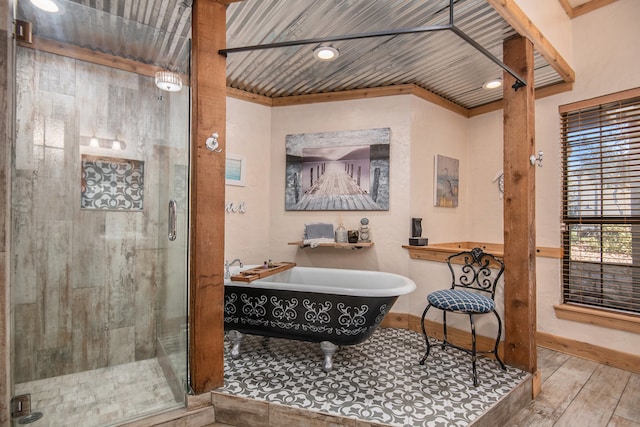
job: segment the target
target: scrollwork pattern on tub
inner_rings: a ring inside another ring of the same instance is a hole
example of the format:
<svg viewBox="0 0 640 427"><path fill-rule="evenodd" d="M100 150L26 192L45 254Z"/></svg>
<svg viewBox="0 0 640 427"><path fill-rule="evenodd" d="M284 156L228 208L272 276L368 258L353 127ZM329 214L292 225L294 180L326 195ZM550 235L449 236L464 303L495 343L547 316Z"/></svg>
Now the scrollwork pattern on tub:
<svg viewBox="0 0 640 427"><path fill-rule="evenodd" d="M312 302L308 299L303 300L303 305L307 310L304 316L306 321L314 323L329 323L331 320L331 316L328 314L332 307L332 303L328 301L320 302Z"/></svg>
<svg viewBox="0 0 640 427"><path fill-rule="evenodd" d="M353 336L358 335L362 333L365 333L368 329L367 327L353 328L353 329L346 327L342 328L336 328L334 332L338 335L342 335Z"/></svg>
<svg viewBox="0 0 640 427"><path fill-rule="evenodd" d="M286 299L280 299L275 296L271 296L270 301L273 306L272 315L279 320L283 320L292 321L296 319L297 313L295 309L298 305L298 301L296 298Z"/></svg>
<svg viewBox="0 0 640 427"><path fill-rule="evenodd" d="M240 319L242 324L248 324L254 326L261 326L268 327L270 323L266 320L262 319L254 319L243 317Z"/></svg>
<svg viewBox="0 0 640 427"><path fill-rule="evenodd" d="M234 316L225 316L224 318L224 322L227 323L232 323L236 324L239 322L239 318Z"/></svg>
<svg viewBox="0 0 640 427"><path fill-rule="evenodd" d="M237 294L233 293L231 293L225 297L224 311L228 314L235 314L236 312L235 302L237 301Z"/></svg>
<svg viewBox="0 0 640 427"><path fill-rule="evenodd" d="M245 294L241 294L241 300L244 304L242 310L245 315L256 317L260 317L265 316L266 312L266 308L264 306L267 302L267 298L264 294L256 297L251 297Z"/></svg>
<svg viewBox="0 0 640 427"><path fill-rule="evenodd" d="M313 325L303 324L301 325L303 331L310 331L315 333L326 334L331 334L333 333L333 329L334 328L323 325L317 325L319 326Z"/></svg>
<svg viewBox="0 0 640 427"><path fill-rule="evenodd" d="M271 321L270 324L271 327L275 327L277 328L291 330L291 329L295 330L299 330L300 328L300 324L298 323L289 322L275 321Z"/></svg>
<svg viewBox="0 0 640 427"><path fill-rule="evenodd" d="M368 306L364 304L359 307L355 306L349 306L341 302L336 305L338 309L342 314L338 318L338 323L343 326L347 327L352 326L363 326L366 322L366 318L363 316L368 312L369 308Z"/></svg>
<svg viewBox="0 0 640 427"><path fill-rule="evenodd" d="M388 310L388 306L387 304L383 304L379 309L380 313L376 318L375 323L378 324L382 321Z"/></svg>

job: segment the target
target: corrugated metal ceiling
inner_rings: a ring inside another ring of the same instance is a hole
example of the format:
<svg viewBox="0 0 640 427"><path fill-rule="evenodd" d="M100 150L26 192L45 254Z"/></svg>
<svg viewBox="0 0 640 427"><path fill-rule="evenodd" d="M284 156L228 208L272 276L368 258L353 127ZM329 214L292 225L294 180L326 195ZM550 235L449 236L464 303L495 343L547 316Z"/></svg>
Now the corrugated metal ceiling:
<svg viewBox="0 0 640 427"><path fill-rule="evenodd" d="M227 58L227 82L230 87L273 98L406 84L414 84L466 108L475 107L500 99L503 90L482 90L483 82L502 76L502 69L452 31L433 32L337 41L332 43L340 52L338 59L331 62L319 62L312 57L313 45L294 46L229 54ZM27 0L19 0L19 18L34 23L35 35L180 71L186 70L191 23L191 1L167 0L58 0L65 12L51 15L34 10ZM449 24L449 0L246 0L230 4L227 11L227 48L231 48L287 41ZM485 0L455 0L454 5L454 25L497 58L502 59L502 42L516 33ZM535 84L537 88L561 82L563 78L536 52L535 61Z"/></svg>

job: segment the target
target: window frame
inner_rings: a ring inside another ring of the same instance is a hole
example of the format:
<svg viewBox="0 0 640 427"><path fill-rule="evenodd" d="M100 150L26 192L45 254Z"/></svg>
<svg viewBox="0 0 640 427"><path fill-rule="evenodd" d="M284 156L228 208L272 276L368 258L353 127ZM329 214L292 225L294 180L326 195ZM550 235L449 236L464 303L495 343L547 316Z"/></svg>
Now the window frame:
<svg viewBox="0 0 640 427"><path fill-rule="evenodd" d="M640 214L630 217L620 216L609 217L605 215L591 216L586 215L574 217L569 214L569 192L567 168L569 132L567 130L565 117L569 115L587 111L613 103L622 103L630 101L640 104L640 87L625 91L564 105L559 107L561 125L560 136L562 155L561 163L562 179L562 244L564 255L561 267L562 272L561 289L562 304L555 306L556 315L560 318L585 322L613 328L636 332L640 332L640 304L636 307L632 305L637 303L631 301L632 309L622 309L614 306L606 307L600 304L567 301L567 287L571 285L569 279L571 264L571 225L595 225L600 227L601 236L605 225L618 224L625 225L640 224ZM602 259L595 261L591 265L597 265L601 271L609 264ZM640 268L640 261L635 265L632 261L630 268ZM601 277L597 282L603 287L604 281ZM632 249L637 243L640 247L640 242L632 242ZM640 185L640 177L633 180ZM635 293L635 283L631 283L631 287ZM601 165L603 157L598 156L598 160ZM604 249L601 243L600 252ZM629 321L618 321L625 318ZM590 285L585 285L585 290ZM600 145L602 140L598 139ZM604 114L597 117L604 117ZM616 321L612 322L613 317Z"/></svg>

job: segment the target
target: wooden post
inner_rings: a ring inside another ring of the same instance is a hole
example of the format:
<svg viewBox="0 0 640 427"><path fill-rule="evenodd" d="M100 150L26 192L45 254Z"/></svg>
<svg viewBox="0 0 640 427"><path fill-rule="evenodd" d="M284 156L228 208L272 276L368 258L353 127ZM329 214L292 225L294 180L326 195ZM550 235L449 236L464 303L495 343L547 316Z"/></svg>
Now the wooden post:
<svg viewBox="0 0 640 427"><path fill-rule="evenodd" d="M505 361L511 365L532 373L537 371L537 357L535 340L536 326L536 242L535 215L535 166L531 165L529 158L535 151L535 142L534 131L535 125L533 45L527 38L517 37L505 41L503 47L503 57L504 63L527 81L527 85L516 90L511 87L516 81L510 74L504 72L504 215L504 233L505 289L504 294L505 316Z"/></svg>
<svg viewBox="0 0 640 427"><path fill-rule="evenodd" d="M199 0L193 3L192 30L192 119L191 164L192 178L190 307L190 361L191 385L195 393L203 393L223 385L224 372L223 357L224 323L223 312L224 284L224 233L225 151L226 99L226 81L225 58L217 52L226 47L226 7L213 0ZM218 132L223 152L208 151L204 143L214 132Z"/></svg>

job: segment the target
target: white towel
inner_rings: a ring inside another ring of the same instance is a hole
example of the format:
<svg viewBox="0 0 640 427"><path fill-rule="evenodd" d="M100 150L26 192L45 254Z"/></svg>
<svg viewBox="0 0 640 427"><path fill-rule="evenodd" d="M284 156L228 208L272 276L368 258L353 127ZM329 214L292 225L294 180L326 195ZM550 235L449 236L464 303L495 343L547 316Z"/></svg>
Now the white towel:
<svg viewBox="0 0 640 427"><path fill-rule="evenodd" d="M332 238L317 238L313 239L305 239L302 243L306 246L310 246L312 249L320 245L318 244L325 243L335 243L335 240Z"/></svg>

